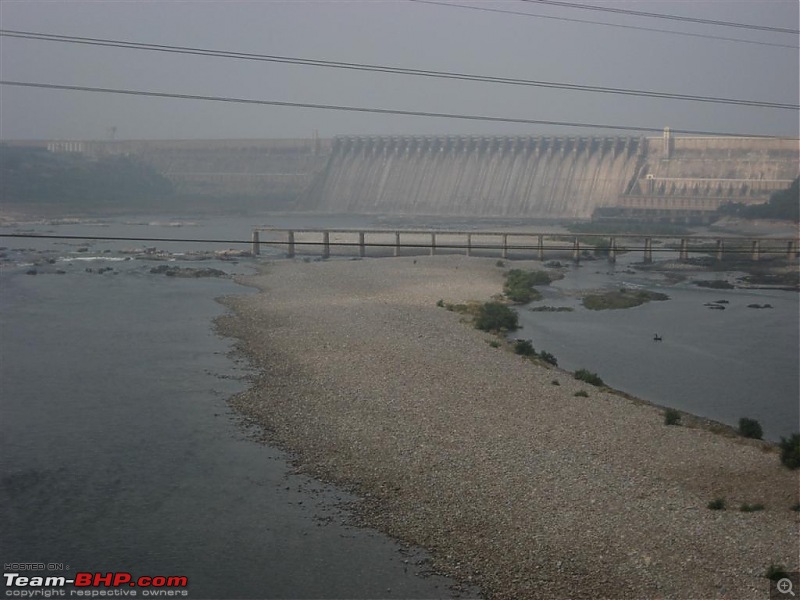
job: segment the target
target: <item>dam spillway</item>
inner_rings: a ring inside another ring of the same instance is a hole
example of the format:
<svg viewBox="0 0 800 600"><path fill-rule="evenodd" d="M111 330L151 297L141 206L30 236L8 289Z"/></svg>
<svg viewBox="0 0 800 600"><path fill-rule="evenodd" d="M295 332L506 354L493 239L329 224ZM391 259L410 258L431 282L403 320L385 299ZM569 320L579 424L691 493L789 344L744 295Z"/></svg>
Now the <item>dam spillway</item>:
<svg viewBox="0 0 800 600"><path fill-rule="evenodd" d="M454 215L488 217L590 218L596 206L613 205L619 196L634 185L646 155L646 139L630 137L515 137L414 136L410 137L334 137L327 166L301 203L305 209L323 211L335 205L337 211L364 214Z"/></svg>
<svg viewBox="0 0 800 600"><path fill-rule="evenodd" d="M11 145L32 146L51 152L79 153L95 158L117 155L130 156L147 163L171 181L178 195L200 203L225 205L230 201L245 201L248 208L332 214L366 214L459 217L556 219L627 218L650 220L709 220L718 208L728 202L755 204L766 202L774 191L787 189L800 172L800 149L797 138L709 137L678 137L667 128L661 137L591 137L432 135L394 136L340 136L330 139L303 139L219 140L17 141Z"/></svg>

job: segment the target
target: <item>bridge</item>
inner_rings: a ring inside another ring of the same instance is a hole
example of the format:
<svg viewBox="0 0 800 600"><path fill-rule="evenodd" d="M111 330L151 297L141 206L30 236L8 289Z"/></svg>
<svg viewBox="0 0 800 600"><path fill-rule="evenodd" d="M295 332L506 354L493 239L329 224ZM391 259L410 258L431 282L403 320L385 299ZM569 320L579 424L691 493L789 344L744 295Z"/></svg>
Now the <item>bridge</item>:
<svg viewBox="0 0 800 600"><path fill-rule="evenodd" d="M412 229L362 229L288 228L260 227L252 231L252 253L259 256L262 246L285 249L287 256L291 258L299 254L331 257L334 249L342 256L356 254L360 257L375 256L396 256L425 253L429 254L461 252L467 255L498 256L504 259L515 258L534 258L545 261L546 255L552 256L568 254L576 263L589 253L602 254L611 262L615 262L618 254L625 252L642 251L644 264L652 263L654 252L677 251L679 261L688 261L690 253L711 254L720 262L727 256L756 261L766 258L784 257L791 262L798 257L799 238L740 237L728 236L681 236L669 235L545 233L483 230Z"/></svg>

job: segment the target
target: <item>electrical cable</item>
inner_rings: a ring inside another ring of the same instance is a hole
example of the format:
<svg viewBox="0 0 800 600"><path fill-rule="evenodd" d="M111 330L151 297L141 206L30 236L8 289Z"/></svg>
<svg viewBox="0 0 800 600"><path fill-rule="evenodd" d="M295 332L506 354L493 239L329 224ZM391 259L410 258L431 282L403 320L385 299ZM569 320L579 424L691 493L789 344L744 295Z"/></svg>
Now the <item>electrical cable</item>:
<svg viewBox="0 0 800 600"><path fill-rule="evenodd" d="M214 96L106 88L33 82L25 82L1 80L0 85L57 90L64 90L146 97L166 98L257 105L276 106L380 114L493 122L574 127L641 132L645 133L662 132L664 128L656 127L630 126L590 123L546 120L435 112L338 105L306 103L270 100L249 99L219 96ZM673 134L701 135L712 136L763 138L769 139L783 139L783 136L776 136L671 128Z"/></svg>
<svg viewBox="0 0 800 600"><path fill-rule="evenodd" d="M709 25L729 27L798 35L800 30L787 28L724 21L658 13L591 5L576 4L557 0L519 0L526 3L543 4L575 9L605 12L643 17L689 22Z"/></svg>
<svg viewBox="0 0 800 600"><path fill-rule="evenodd" d="M519 86L524 86L575 91L687 101L788 110L800 110L800 104L794 104L700 95L683 94L657 91L576 84L569 83L501 77L465 73L395 67L383 65L322 60L283 56L235 52L202 48L142 43L119 40L71 36L12 30L0 30L0 36L13 38L140 50L254 61L278 63L405 75L441 79L446 79Z"/></svg>
<svg viewBox="0 0 800 600"><path fill-rule="evenodd" d="M585 24L644 31L661 34L667 34L698 38L766 46L796 49L800 48L798 45L750 40L705 34L675 31L639 26L603 22L572 18L537 14L526 12L445 2L434 0L406 0L411 2L480 11L515 15L550 20Z"/></svg>

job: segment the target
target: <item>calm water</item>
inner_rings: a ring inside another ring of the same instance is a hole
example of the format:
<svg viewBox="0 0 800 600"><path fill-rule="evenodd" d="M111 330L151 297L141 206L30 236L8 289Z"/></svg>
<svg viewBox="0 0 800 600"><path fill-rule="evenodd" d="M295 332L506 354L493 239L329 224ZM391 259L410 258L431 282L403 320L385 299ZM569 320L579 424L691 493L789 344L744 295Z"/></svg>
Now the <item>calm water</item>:
<svg viewBox="0 0 800 600"><path fill-rule="evenodd" d="M2 398L0 495L6 517L0 547L3 561L65 562L74 570L130 571L135 575L187 575L194 598L417 598L452 597L447 579L414 575L427 568L422 554L404 551L380 534L343 525L348 516L336 504L354 499L333 488L290 474L284 454L249 440L225 399L244 387L246 371L229 358L230 341L215 336L210 323L223 310L214 297L248 291L223 279L174 279L148 273L153 262L125 259L117 250L152 245L172 252L249 246L192 242L92 242L87 252L77 253L84 241L0 238L9 262L0 271L0 394ZM668 293L671 300L622 311L551 313L520 311L525 328L519 333L558 357L561 367L596 370L609 384L652 401L734 424L743 416L759 419L771 439L798 430L798 294L785 292L703 290L687 284L666 287L662 276L625 273L625 256L614 270L600 261L569 269L567 277L547 290L544 304L578 306L572 290L639 285ZM88 225L32 226L32 230L66 235L201 238L247 241L252 225L353 227L370 224L365 220L341 219L314 222L307 217L198 220L135 217ZM175 263L244 273L249 268L246 260L237 264L218 261ZM25 275L34 254L23 249L45 251L57 262L42 266L36 276ZM730 300L725 311L711 311L702 304L721 299ZM745 308L753 302L773 304L771 311ZM651 341L656 331L665 337L661 344ZM113 271L97 275L98 268L111 266Z"/></svg>
<svg viewBox="0 0 800 600"><path fill-rule="evenodd" d="M755 418L762 424L765 437L774 440L800 430L800 372L798 330L799 313L797 292L757 290L710 290L685 282L670 286L659 273L630 272L630 263L642 257L628 255L613 268L604 261L588 262L579 267L570 267L565 278L544 289L545 299L530 305L572 306L575 312L531 312L522 307L518 312L524 329L514 336L531 339L535 348L555 354L561 367L571 371L582 368L598 373L608 385L665 406L673 407L736 426L741 417ZM621 287L665 292L671 299L622 310L589 311L570 293L582 289L617 289ZM716 279L718 274L689 272L689 279ZM725 300L725 310L711 310L705 304ZM771 304L772 309L748 309L749 304ZM662 336L663 342L653 341L655 332Z"/></svg>
<svg viewBox="0 0 800 600"><path fill-rule="evenodd" d="M0 495L4 517L0 554L4 562L52 562L70 565L70 571L129 571L135 575L185 575L192 598L453 598L448 579L416 575L430 568L421 552L404 549L381 534L345 525L348 515L336 506L355 498L305 477L290 474L285 454L249 440L225 399L245 386L246 371L229 358L230 342L215 335L210 324L223 310L214 297L248 291L225 279L177 279L148 273L155 263L102 254L102 249L143 244L98 242L79 255L73 246L51 241L1 238L0 244L13 248L55 248L56 264L40 267L38 276L25 275L26 262L0 270L0 381L2 400ZM251 222L227 222L228 232L205 224L178 228L156 225L35 227L66 234L204 237L208 234L247 236ZM246 263L204 262L184 266L221 268L229 272L246 272ZM193 245L172 244L174 252L191 249ZM96 269L108 266L117 271L98 274ZM12 259L26 254L6 251Z"/></svg>

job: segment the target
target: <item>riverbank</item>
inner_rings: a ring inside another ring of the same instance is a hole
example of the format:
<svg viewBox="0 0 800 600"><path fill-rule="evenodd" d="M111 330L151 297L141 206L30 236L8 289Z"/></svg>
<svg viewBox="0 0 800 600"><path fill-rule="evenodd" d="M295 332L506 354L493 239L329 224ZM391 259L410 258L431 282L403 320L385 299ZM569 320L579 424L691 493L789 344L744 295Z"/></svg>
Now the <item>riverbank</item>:
<svg viewBox="0 0 800 600"><path fill-rule="evenodd" d="M299 470L349 486L363 498L358 508L364 524L431 549L438 569L482 586L491 598L535 598L766 597L770 583L762 576L771 562L797 568L798 514L789 510L797 500L797 475L781 466L776 453L764 443L721 436L702 429L664 426L663 410L576 381L566 372L542 366L489 345L492 337L460 322L462 316L436 307L438 299L451 303L488 299L502 289L503 273L494 259L439 256L323 262L275 261L260 275L243 279L262 293L225 299L235 314L220 319L220 330L235 338L260 372L252 388L231 400L236 408L263 424L269 441L294 451ZM710 511L706 503L721 496L727 500L728 511ZM764 503L763 512L739 512L741 503Z"/></svg>

